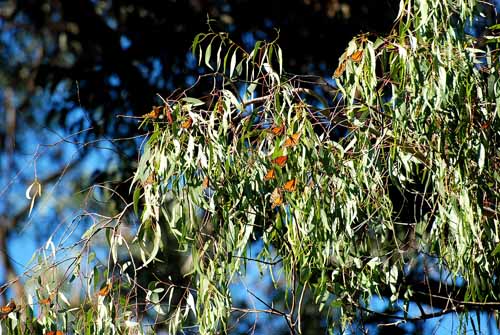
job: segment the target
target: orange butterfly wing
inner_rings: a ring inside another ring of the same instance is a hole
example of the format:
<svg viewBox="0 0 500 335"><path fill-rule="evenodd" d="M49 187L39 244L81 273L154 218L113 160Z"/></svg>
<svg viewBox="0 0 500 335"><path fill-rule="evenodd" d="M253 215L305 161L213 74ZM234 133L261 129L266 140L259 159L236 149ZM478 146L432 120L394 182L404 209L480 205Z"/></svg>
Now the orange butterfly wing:
<svg viewBox="0 0 500 335"><path fill-rule="evenodd" d="M165 104L164 108L163 106L163 111L166 116L167 116L167 121L168 119L169 124L173 124L173 120L171 112L171 107L167 104Z"/></svg>
<svg viewBox="0 0 500 335"><path fill-rule="evenodd" d="M39 300L39 304L42 305L47 305L51 304L51 299L49 296L48 298Z"/></svg>
<svg viewBox="0 0 500 335"><path fill-rule="evenodd" d="M161 107L153 107L153 109L148 113L143 115L143 117L145 117L155 119L159 117L160 113Z"/></svg>
<svg viewBox="0 0 500 335"><path fill-rule="evenodd" d="M64 335L64 333L62 331L58 330L56 331L50 331L44 334L47 335Z"/></svg>
<svg viewBox="0 0 500 335"><path fill-rule="evenodd" d="M108 284L104 287L99 290L98 295L101 296L107 296L109 293L112 285L111 284L110 282L109 284Z"/></svg>
<svg viewBox="0 0 500 335"><path fill-rule="evenodd" d="M16 307L16 305L14 301L10 301L7 305L1 307L0 310L1 313L6 314L11 313Z"/></svg>
<svg viewBox="0 0 500 335"><path fill-rule="evenodd" d="M300 137L300 133L296 133L294 134L285 140L284 147L292 147L298 144L299 142Z"/></svg>
<svg viewBox="0 0 500 335"><path fill-rule="evenodd" d="M208 188L209 186L209 180L208 176L206 176L203 181L202 183L202 187L204 188Z"/></svg>
<svg viewBox="0 0 500 335"><path fill-rule="evenodd" d="M345 70L346 66L346 63L344 62L342 62L337 68L334 73L334 77L337 78L338 78L342 75Z"/></svg>
<svg viewBox="0 0 500 335"><path fill-rule="evenodd" d="M217 112L221 114L224 112L224 101L222 97L220 97L216 104Z"/></svg>
<svg viewBox="0 0 500 335"><path fill-rule="evenodd" d="M271 208L273 209L283 204L283 201L282 192L280 188L275 188L271 195L270 200L271 204Z"/></svg>
<svg viewBox="0 0 500 335"><path fill-rule="evenodd" d="M154 173L151 173L144 182L144 186L153 184L155 180L154 177Z"/></svg>
<svg viewBox="0 0 500 335"><path fill-rule="evenodd" d="M192 118L188 118L188 119L183 122L182 121L181 128L185 129L190 128L193 122L193 119Z"/></svg>
<svg viewBox="0 0 500 335"><path fill-rule="evenodd" d="M282 126L273 126L271 129L271 133L272 131L273 135L277 136L282 134L283 133L285 128L284 124L280 125Z"/></svg>
<svg viewBox="0 0 500 335"><path fill-rule="evenodd" d="M359 50L357 51L353 54L352 54L351 58L354 62L359 63L361 61L363 54L363 50Z"/></svg>
<svg viewBox="0 0 500 335"><path fill-rule="evenodd" d="M283 187L284 190L290 192L294 192L296 190L297 186L297 180L295 179L293 179L286 182Z"/></svg>
<svg viewBox="0 0 500 335"><path fill-rule="evenodd" d="M284 155L286 156L280 156L276 158L273 160L271 161L281 167L284 167L288 159L288 156Z"/></svg>
<svg viewBox="0 0 500 335"><path fill-rule="evenodd" d="M276 174L275 170L273 169L272 169L268 170L268 171L264 177L264 179L265 181L270 180L275 178Z"/></svg>
<svg viewBox="0 0 500 335"><path fill-rule="evenodd" d="M7 314L13 311L13 308L7 305L8 306L2 306L0 310L1 312L2 313Z"/></svg>

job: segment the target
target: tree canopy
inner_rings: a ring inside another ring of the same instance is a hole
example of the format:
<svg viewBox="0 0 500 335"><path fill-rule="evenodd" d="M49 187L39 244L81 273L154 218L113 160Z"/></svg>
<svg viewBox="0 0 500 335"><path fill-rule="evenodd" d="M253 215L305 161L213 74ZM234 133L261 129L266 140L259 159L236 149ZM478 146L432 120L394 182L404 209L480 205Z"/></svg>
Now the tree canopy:
<svg viewBox="0 0 500 335"><path fill-rule="evenodd" d="M447 301L439 313L453 312L483 305L498 308L498 286L494 275L499 271L498 200L498 77L495 26L483 45L464 33L467 23L478 9L472 1L417 2L404 1L394 29L388 36L359 35L350 42L334 74L339 93L328 102L319 97L301 77L288 75L283 68L283 53L275 43L258 44L248 52L222 34L209 33L196 36L192 49L200 61L215 72L207 76L214 82L210 96L200 99L192 98L187 91L175 99L166 101L161 113L166 117L157 123L156 113L145 120L154 123L154 132L146 144L135 179L144 196L143 229L158 240L161 231L168 228L193 256L193 289L196 305L189 304L191 292L186 295L187 306L196 316L200 333L210 333L226 328L231 305L228 287L232 279L242 271L247 249L253 240L263 240L264 246L256 261L266 264L280 263L290 290L287 318L290 328L300 332L300 293L309 288L323 305L340 306L345 322L359 309L365 309L371 295L386 295L393 303L401 299L408 302L416 295L426 295L431 306ZM428 277L437 277L445 288L429 295L425 285L405 279L423 266ZM147 262L155 257L155 242ZM422 311L420 319L432 316Z"/></svg>
<svg viewBox="0 0 500 335"><path fill-rule="evenodd" d="M149 131L130 188L133 199L117 215L94 223L81 239L86 243L103 230L110 246L109 267L104 285L97 269L89 279L88 304L58 311L63 321L54 313L46 314L45 325L52 330L57 322L75 333L145 331L143 321L164 322L170 333L191 329L202 334L227 333L234 325L236 313L271 313L283 317L291 333L305 333L302 317L305 297L311 297L327 317L330 329L341 329L363 317L384 317L398 324L476 310L496 311L500 308L498 278L500 261L499 202L500 127L498 100L498 25L490 26L479 39L468 34L473 17L490 15L492 7L472 0L416 1L402 0L394 27L388 34L363 33L354 37L346 46L336 69L332 69L332 79L289 73L286 66L287 51L278 45L279 40L258 42L250 49L232 40L229 34L211 29L195 36L191 48L199 66L207 69L189 88L161 97L162 103L140 118L140 127ZM234 305L229 286L240 276L245 276L248 264L256 263L286 290L280 307L257 297L268 308L259 311ZM184 271L185 283L181 286L161 277L139 288L136 280L145 268L163 266L160 252L175 245L190 260ZM373 296L387 297L393 311L379 313L369 305ZM141 223L129 239L121 228L134 211ZM10 330L22 328L15 313L6 313ZM20 313L20 319L31 320L32 307L28 304ZM79 255L75 261L78 268L89 259ZM139 289L144 293L144 300L134 302ZM250 255L256 243L260 243L258 255ZM410 312L410 302L418 305L418 313Z"/></svg>
<svg viewBox="0 0 500 335"><path fill-rule="evenodd" d="M59 231L68 226L86 229L87 220L67 220L77 212L108 214L121 209L132 199L127 183L122 182L136 170L137 149L147 131L138 130L135 119L123 116L139 116L147 112L151 104L160 102L156 92L167 94L191 84L208 69L198 66L188 49L197 32L206 30L207 15L218 21L211 24L226 32L247 48L251 48L257 39L275 39L277 27L280 31L280 44L287 48L286 68L293 72L323 74L333 67L344 43L360 30L388 31L397 10L396 0L385 0L375 4L370 0L359 0L343 3L327 0L302 0L282 6L277 2L249 0L224 1L218 0L158 1L147 2L102 0L74 2L44 1L8 1L0 3L0 182L0 250L1 277L0 304L6 304L10 295L25 296L23 280L14 280L25 271L22 264L30 258L17 252L29 248L15 248L28 240L39 246L54 233L53 222L59 222ZM21 196L34 179L43 187L42 197L37 197L30 217L31 200ZM198 84L190 93L200 95L211 89ZM328 43L333 53L326 54L315 46ZM85 196L82 190L89 190L100 195ZM170 261L168 267L178 268Z"/></svg>

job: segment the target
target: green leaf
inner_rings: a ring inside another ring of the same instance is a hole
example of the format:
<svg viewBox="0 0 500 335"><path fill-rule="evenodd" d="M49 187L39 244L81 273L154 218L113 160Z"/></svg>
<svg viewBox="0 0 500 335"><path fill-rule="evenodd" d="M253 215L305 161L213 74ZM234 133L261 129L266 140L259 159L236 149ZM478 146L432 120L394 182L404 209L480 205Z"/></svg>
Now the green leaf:
<svg viewBox="0 0 500 335"><path fill-rule="evenodd" d="M491 254L491 256L495 256L499 254L500 252L500 244L499 242Z"/></svg>
<svg viewBox="0 0 500 335"><path fill-rule="evenodd" d="M194 107L200 106L205 104L204 102L196 98L188 97L184 97L186 98L182 98L181 100L187 103L192 105Z"/></svg>
<svg viewBox="0 0 500 335"><path fill-rule="evenodd" d="M189 308L193 313L196 318L196 309L194 299L191 293L188 291L186 302Z"/></svg>
<svg viewBox="0 0 500 335"><path fill-rule="evenodd" d="M227 51L226 51L223 62L223 72L226 73L227 69L227 60L229 56L229 55L231 52L231 50L233 46L231 45Z"/></svg>
<svg viewBox="0 0 500 335"><path fill-rule="evenodd" d="M484 143L480 143L479 148L479 156L478 161L479 173L482 173L484 167L485 161L485 156L486 156L485 152L485 148L483 144Z"/></svg>
<svg viewBox="0 0 500 335"><path fill-rule="evenodd" d="M235 72L237 76L240 76L242 72L243 64L244 60L240 61L237 65L235 69Z"/></svg>
<svg viewBox="0 0 500 335"><path fill-rule="evenodd" d="M212 66L210 65L211 51L212 44L209 44L205 51L205 57L204 55L205 65L212 70L214 70Z"/></svg>
<svg viewBox="0 0 500 335"><path fill-rule="evenodd" d="M221 55L223 44L223 42L221 42L221 45L220 43L219 48L217 52L216 61L217 63L216 67L216 71L219 71L221 63Z"/></svg>
<svg viewBox="0 0 500 335"><path fill-rule="evenodd" d="M134 191L133 198L133 205L134 213L137 215L135 216L139 216L139 201L141 193L141 191L140 187L136 187Z"/></svg>
<svg viewBox="0 0 500 335"><path fill-rule="evenodd" d="M150 263L155 259L156 255L157 255L161 245L161 229L159 225L154 223L154 227L152 224L150 229L153 233L153 249L149 253L148 258L145 258L145 250L141 248L141 252L143 252L144 253L143 258L143 263L141 267L139 269L146 267Z"/></svg>
<svg viewBox="0 0 500 335"><path fill-rule="evenodd" d="M257 41L250 55L251 62L255 60L255 58L259 52L261 43L262 43L261 41Z"/></svg>
<svg viewBox="0 0 500 335"><path fill-rule="evenodd" d="M94 291L98 291L100 284L100 274L99 270L97 266L94 266L93 269L93 276L92 278Z"/></svg>
<svg viewBox="0 0 500 335"><path fill-rule="evenodd" d="M195 55L196 49L198 45L200 38L200 37L204 35L203 33L200 33L196 35L194 39L191 47L191 51L193 55L194 57Z"/></svg>
<svg viewBox="0 0 500 335"><path fill-rule="evenodd" d="M233 73L236 65L236 57L237 49L235 49L231 58L230 65L229 77L231 78L233 77Z"/></svg>
<svg viewBox="0 0 500 335"><path fill-rule="evenodd" d="M278 55L279 72L280 75L282 75L283 61L282 50L279 46L277 47L278 53L277 51Z"/></svg>
<svg viewBox="0 0 500 335"><path fill-rule="evenodd" d="M270 44L267 51L267 55L269 64L272 64L273 60L272 62L274 50L274 45L272 44Z"/></svg>
<svg viewBox="0 0 500 335"><path fill-rule="evenodd" d="M490 31L491 30L499 30L500 28L500 24L495 24L491 26L489 26Z"/></svg>

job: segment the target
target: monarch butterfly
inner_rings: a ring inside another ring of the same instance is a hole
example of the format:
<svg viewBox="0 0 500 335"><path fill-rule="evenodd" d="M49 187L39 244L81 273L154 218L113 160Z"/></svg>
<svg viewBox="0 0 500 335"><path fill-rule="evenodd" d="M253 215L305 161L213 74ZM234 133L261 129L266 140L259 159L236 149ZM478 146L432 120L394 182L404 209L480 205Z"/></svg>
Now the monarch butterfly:
<svg viewBox="0 0 500 335"><path fill-rule="evenodd" d="M165 104L163 108L163 111L167 118L169 124L173 124L173 120L171 112L171 107L167 104Z"/></svg>
<svg viewBox="0 0 500 335"><path fill-rule="evenodd" d="M154 119L158 118L160 114L161 107L157 106L154 106L151 111L151 112L148 113L143 115L143 117Z"/></svg>
<svg viewBox="0 0 500 335"><path fill-rule="evenodd" d="M294 192L296 190L297 186L297 180L295 179L293 179L286 182L283 187L284 190L290 192Z"/></svg>
<svg viewBox="0 0 500 335"><path fill-rule="evenodd" d="M146 180L144 181L143 186L149 185L153 184L154 180L155 182L154 173L150 173Z"/></svg>
<svg viewBox="0 0 500 335"><path fill-rule="evenodd" d="M346 66L346 63L344 62L342 62L337 68L335 71L333 76L336 78L338 78L342 75L345 70Z"/></svg>
<svg viewBox="0 0 500 335"><path fill-rule="evenodd" d="M292 147L298 144L300 138L300 134L299 132L292 135L288 138L285 140L284 147Z"/></svg>
<svg viewBox="0 0 500 335"><path fill-rule="evenodd" d="M280 125L282 126L276 126L276 125L271 128L271 131L273 135L278 136L282 134L284 132L285 128L284 124Z"/></svg>
<svg viewBox="0 0 500 335"><path fill-rule="evenodd" d="M286 156L280 156L272 160L272 162L276 164L281 167L284 167L288 159L288 156L284 155Z"/></svg>
<svg viewBox="0 0 500 335"><path fill-rule="evenodd" d="M491 119L481 124L481 128L483 129L487 129L491 124L493 120L494 119Z"/></svg>
<svg viewBox="0 0 500 335"><path fill-rule="evenodd" d="M0 308L0 312L3 314L8 314L15 310L16 306L15 302L12 299L7 305L3 306Z"/></svg>
<svg viewBox="0 0 500 335"><path fill-rule="evenodd" d="M51 298L52 297L50 297L43 299L39 300L39 304L42 305L50 305L52 301Z"/></svg>
<svg viewBox="0 0 500 335"><path fill-rule="evenodd" d="M217 110L218 113L221 114L224 112L224 101L222 97L220 97L216 104Z"/></svg>
<svg viewBox="0 0 500 335"><path fill-rule="evenodd" d="M101 296L107 296L109 293L111 289L111 283L108 283L108 284L99 290L98 295Z"/></svg>
<svg viewBox="0 0 500 335"><path fill-rule="evenodd" d="M360 50L356 51L353 55L352 53L351 58L354 62L359 63L361 61L363 54L363 50Z"/></svg>
<svg viewBox="0 0 500 335"><path fill-rule="evenodd" d="M265 181L270 180L275 178L276 174L274 169L272 169L268 170L268 171L264 177L264 179Z"/></svg>
<svg viewBox="0 0 500 335"><path fill-rule="evenodd" d="M54 331L50 331L44 334L47 335L64 335L64 333L62 331L58 330Z"/></svg>
<svg viewBox="0 0 500 335"><path fill-rule="evenodd" d="M181 128L185 129L190 128L193 122L193 119L191 118L186 119L183 123L182 121Z"/></svg>
<svg viewBox="0 0 500 335"><path fill-rule="evenodd" d="M273 209L283 204L282 190L279 188L275 188L270 197L271 207Z"/></svg>
<svg viewBox="0 0 500 335"><path fill-rule="evenodd" d="M209 186L209 180L208 176L206 176L203 181L202 183L202 187L204 188L208 188Z"/></svg>

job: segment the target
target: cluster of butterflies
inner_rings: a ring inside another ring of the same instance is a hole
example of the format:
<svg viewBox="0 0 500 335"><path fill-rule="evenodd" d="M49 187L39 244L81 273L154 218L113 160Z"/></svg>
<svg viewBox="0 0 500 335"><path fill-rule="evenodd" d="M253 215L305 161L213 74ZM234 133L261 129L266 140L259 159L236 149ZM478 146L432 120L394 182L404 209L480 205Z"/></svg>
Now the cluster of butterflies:
<svg viewBox="0 0 500 335"><path fill-rule="evenodd" d="M297 188L297 179L295 178L290 180L285 183L280 187L275 188L271 195L270 199L272 208L273 209L282 205L284 201L283 196L283 191L294 192ZM284 148L296 146L299 142L301 134L298 132L293 134L286 139L284 143ZM285 167L288 160L288 155L283 155L275 158L270 161L275 165L280 168ZM285 130L284 124L280 126L275 126L271 127L270 131L274 136L278 136L283 134ZM275 179L277 175L275 166L274 168L269 169L263 179L267 181ZM202 187L206 190L209 186L209 177L205 176L204 180L202 182Z"/></svg>
<svg viewBox="0 0 500 335"><path fill-rule="evenodd" d="M6 305L0 307L0 315L1 315L0 319L5 319L7 316L9 314L17 309L17 307L16 303L12 300ZM64 335L64 332L59 330L54 330L44 333L44 335ZM50 298L46 298L48 299L43 299L39 302L42 304L42 300L47 300L46 304L47 303L50 303Z"/></svg>
<svg viewBox="0 0 500 335"><path fill-rule="evenodd" d="M271 208L273 209L282 205L284 201L283 196L283 191L294 192L297 188L297 179L293 178L282 185L282 187L276 187L271 194L270 199L271 204ZM284 148L296 146L299 142L301 134L298 132L293 134L285 140L284 144ZM284 156L279 156L273 159L271 162L281 168L285 167L288 160L288 155L282 155ZM285 130L284 124L280 126L275 126L271 127L271 133L276 136L283 134ZM269 169L264 177L265 182L276 178L276 170L273 166L273 168Z"/></svg>
<svg viewBox="0 0 500 335"><path fill-rule="evenodd" d="M150 112L141 116L144 118L147 119L161 119L166 118L169 124L173 124L173 120L171 108L168 104L163 105L165 106L154 106ZM193 123L193 119L191 117L187 117L184 121L181 122L181 128L186 129L190 128L191 127Z"/></svg>
<svg viewBox="0 0 500 335"><path fill-rule="evenodd" d="M286 182L280 187L275 188L270 197L272 209L282 205L284 201L283 196L283 191L294 192L297 188L297 179L294 178ZM156 119L166 117L168 122L172 125L173 121L170 106L167 105L163 106L156 106L148 113L143 115L142 117L150 119ZM284 144L284 148L292 147L296 146L299 142L301 134L299 131L286 138ZM273 158L272 163L281 168L285 167L289 157L285 155ZM270 128L270 132L275 136L279 136L285 133L285 125L284 123L280 125L275 125ZM276 171L274 167L268 170L264 178L264 181L268 181L276 178ZM191 127L193 123L192 117L188 117L181 122L180 127L184 129L187 129ZM202 188L209 188L209 179L207 175L202 182ZM108 294L106 287L99 291L99 295L104 296ZM223 105L218 102L218 106Z"/></svg>
<svg viewBox="0 0 500 335"><path fill-rule="evenodd" d="M17 306L14 300L10 300L8 304L0 307L0 320L5 319L8 315L16 310ZM112 282L108 283L97 292L97 295L104 297L110 294L112 286ZM53 292L49 297L39 300L39 305L51 305L55 294ZM64 335L64 332L59 330L54 330L45 333L44 335Z"/></svg>
<svg viewBox="0 0 500 335"><path fill-rule="evenodd" d="M101 296L105 296L109 295L110 291L111 291L112 285L111 283L108 283L99 290L96 295ZM41 299L39 300L39 304L42 305L50 305L55 295L55 293L51 293L47 298Z"/></svg>
<svg viewBox="0 0 500 335"><path fill-rule="evenodd" d="M143 115L142 114L142 118L147 119L162 119L166 118L168 123L171 125L174 123L174 119L172 109L170 105L166 103L162 106L153 106L150 112ZM192 127L193 119L188 116L183 118L182 117L182 121L180 125L182 129L188 129ZM224 108L224 104L223 100L220 96L216 103L215 107L218 113L222 113Z"/></svg>

